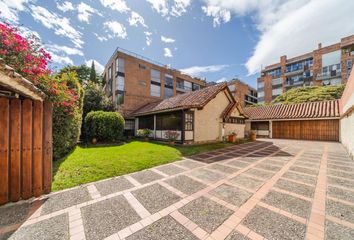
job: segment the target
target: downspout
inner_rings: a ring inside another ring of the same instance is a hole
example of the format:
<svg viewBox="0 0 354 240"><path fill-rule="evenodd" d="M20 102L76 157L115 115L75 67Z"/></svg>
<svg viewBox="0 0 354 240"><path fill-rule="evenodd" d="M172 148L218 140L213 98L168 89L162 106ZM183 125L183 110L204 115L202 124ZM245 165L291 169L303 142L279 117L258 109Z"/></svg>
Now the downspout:
<svg viewBox="0 0 354 240"><path fill-rule="evenodd" d="M154 139L156 139L156 113L154 116Z"/></svg>
<svg viewBox="0 0 354 240"><path fill-rule="evenodd" d="M182 109L182 121L181 125L182 123L181 130L181 139L183 145L185 141L185 127L184 129L185 123L185 118L184 109Z"/></svg>

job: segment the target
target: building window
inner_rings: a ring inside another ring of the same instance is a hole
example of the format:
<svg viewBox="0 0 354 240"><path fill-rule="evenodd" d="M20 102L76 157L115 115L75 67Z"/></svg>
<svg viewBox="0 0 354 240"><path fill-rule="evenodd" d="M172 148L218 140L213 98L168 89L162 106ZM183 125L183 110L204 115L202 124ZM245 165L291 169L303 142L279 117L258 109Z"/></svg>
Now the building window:
<svg viewBox="0 0 354 240"><path fill-rule="evenodd" d="M125 122L124 129L127 130L131 130L135 129L135 120L125 120Z"/></svg>
<svg viewBox="0 0 354 240"><path fill-rule="evenodd" d="M124 103L124 92L122 91L116 91L116 95L115 93L116 99L116 105L120 105Z"/></svg>
<svg viewBox="0 0 354 240"><path fill-rule="evenodd" d="M257 85L257 89L261 89L264 88L264 81L260 81L262 82L258 82Z"/></svg>
<svg viewBox="0 0 354 240"><path fill-rule="evenodd" d="M281 88L276 88L278 89L273 89L272 91L272 95L275 96L281 95L283 91L283 89Z"/></svg>
<svg viewBox="0 0 354 240"><path fill-rule="evenodd" d="M193 90L194 91L200 90L200 85L199 85L195 83L192 84L193 88L192 86Z"/></svg>
<svg viewBox="0 0 354 240"><path fill-rule="evenodd" d="M122 76L117 76L116 79L116 90L124 91L124 77Z"/></svg>
<svg viewBox="0 0 354 240"><path fill-rule="evenodd" d="M260 91L259 93L258 91L258 98L260 98L264 97L264 91Z"/></svg>
<svg viewBox="0 0 354 240"><path fill-rule="evenodd" d="M282 78L277 78L275 79L272 80L272 85L282 85Z"/></svg>
<svg viewBox="0 0 354 240"><path fill-rule="evenodd" d="M181 114L180 112L178 113L173 113L157 115L156 118L156 130L181 130L182 122Z"/></svg>
<svg viewBox="0 0 354 240"><path fill-rule="evenodd" d="M108 80L111 80L112 78L112 67L109 67L108 70Z"/></svg>
<svg viewBox="0 0 354 240"><path fill-rule="evenodd" d="M347 60L347 77L349 77L349 75L350 75L353 64L353 63L352 59L348 59L350 60Z"/></svg>
<svg viewBox="0 0 354 240"><path fill-rule="evenodd" d="M266 73L266 74L271 76L274 77L280 77L281 75L281 68L277 68L272 70L271 70Z"/></svg>
<svg viewBox="0 0 354 240"><path fill-rule="evenodd" d="M223 121L225 123L242 124L245 124L245 120L243 118L235 117L227 117L229 118L224 118Z"/></svg>
<svg viewBox="0 0 354 240"><path fill-rule="evenodd" d="M169 98L173 96L173 76L169 75L170 74L165 74L165 81L164 86L165 84L164 93L164 99Z"/></svg>
<svg viewBox="0 0 354 240"><path fill-rule="evenodd" d="M184 89L184 80L180 78L177 77L176 82L176 88L180 89Z"/></svg>
<svg viewBox="0 0 354 240"><path fill-rule="evenodd" d="M116 58L116 73L121 72L119 73L123 73L125 72L124 69L124 59L120 58Z"/></svg>
<svg viewBox="0 0 354 240"><path fill-rule="evenodd" d="M159 71L152 69L151 70L151 79L150 92L151 96L160 97L161 97L161 88L160 73Z"/></svg>
<svg viewBox="0 0 354 240"><path fill-rule="evenodd" d="M193 118L194 116L192 112L190 113L185 113L185 123L184 130L187 131L193 131Z"/></svg>
<svg viewBox="0 0 354 240"><path fill-rule="evenodd" d="M139 64L139 68L144 70L148 69L147 68L145 65L141 64Z"/></svg>
<svg viewBox="0 0 354 240"><path fill-rule="evenodd" d="M191 91L192 89L192 83L187 81L184 81L184 89L188 91Z"/></svg>
<svg viewBox="0 0 354 240"><path fill-rule="evenodd" d="M139 124L137 125L139 125L139 129L152 129L150 130L154 129L154 116L153 115L149 116L139 117L139 121L138 119Z"/></svg>

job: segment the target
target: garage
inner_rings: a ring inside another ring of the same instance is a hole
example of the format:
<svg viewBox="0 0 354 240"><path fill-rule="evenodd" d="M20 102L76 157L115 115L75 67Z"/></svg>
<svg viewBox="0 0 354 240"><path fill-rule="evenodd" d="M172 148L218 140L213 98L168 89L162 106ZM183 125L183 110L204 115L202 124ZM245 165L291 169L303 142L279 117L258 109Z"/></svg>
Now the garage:
<svg viewBox="0 0 354 240"><path fill-rule="evenodd" d="M339 120L340 116L339 109L339 100L329 100L331 101L312 102L292 104L282 104L257 107L251 107L244 109L249 119L246 122L246 127L250 131L256 132L258 137L264 137L286 139L311 140L322 141L339 141ZM269 130L270 131L265 131L267 125Z"/></svg>
<svg viewBox="0 0 354 240"><path fill-rule="evenodd" d="M306 140L311 140L334 141L339 141L339 120L335 119L334 120L317 120L285 121L272 121L272 137L275 138L293 139Z"/></svg>

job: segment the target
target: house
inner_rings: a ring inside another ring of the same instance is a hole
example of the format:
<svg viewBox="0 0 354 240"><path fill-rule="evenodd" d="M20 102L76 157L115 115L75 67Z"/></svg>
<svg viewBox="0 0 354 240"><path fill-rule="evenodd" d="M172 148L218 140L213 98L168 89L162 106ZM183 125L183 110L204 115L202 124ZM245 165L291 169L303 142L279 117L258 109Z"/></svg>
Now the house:
<svg viewBox="0 0 354 240"><path fill-rule="evenodd" d="M340 100L328 100L330 101L311 102L292 104L286 105L282 104L267 106L253 107L245 108L244 111L249 118L246 122L246 129L249 130L256 131L258 137L283 138L290 139L335 141L339 141Z"/></svg>
<svg viewBox="0 0 354 240"><path fill-rule="evenodd" d="M181 95L147 104L135 111L132 115L136 118L135 123L135 129L149 129L153 131L151 137L162 140L166 138L165 133L169 130L177 131L180 134L177 140L183 143L201 143L219 141L231 133L236 133L238 138L244 138L245 121L246 117L243 113L242 109L232 95L226 83L214 85L195 91L186 93Z"/></svg>

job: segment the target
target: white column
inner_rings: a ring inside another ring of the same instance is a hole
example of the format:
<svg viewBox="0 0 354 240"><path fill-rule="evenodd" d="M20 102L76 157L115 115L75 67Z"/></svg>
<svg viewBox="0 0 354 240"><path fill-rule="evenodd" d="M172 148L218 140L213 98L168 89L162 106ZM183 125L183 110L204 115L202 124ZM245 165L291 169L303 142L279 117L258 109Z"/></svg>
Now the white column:
<svg viewBox="0 0 354 240"><path fill-rule="evenodd" d="M272 138L272 121L269 121L269 137Z"/></svg>

